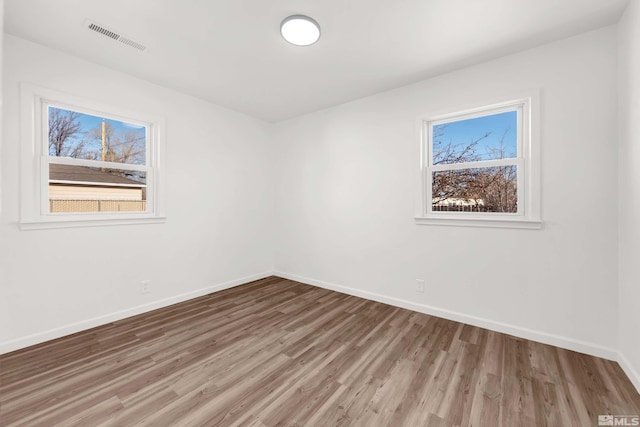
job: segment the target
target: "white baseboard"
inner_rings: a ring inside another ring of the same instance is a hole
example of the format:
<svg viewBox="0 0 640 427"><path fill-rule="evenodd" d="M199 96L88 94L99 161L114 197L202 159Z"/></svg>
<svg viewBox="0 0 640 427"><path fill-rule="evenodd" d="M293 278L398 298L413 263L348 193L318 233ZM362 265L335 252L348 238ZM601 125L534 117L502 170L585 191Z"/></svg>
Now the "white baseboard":
<svg viewBox="0 0 640 427"><path fill-rule="evenodd" d="M640 372L636 371L629 361L623 353L618 353L618 362L638 392L640 394Z"/></svg>
<svg viewBox="0 0 640 427"><path fill-rule="evenodd" d="M280 277L315 286L403 308L487 329L542 343L551 345L615 361L619 361L619 353L616 349L553 334L533 330L492 320L482 318L427 305L413 302L397 298L321 281L279 271L272 273Z"/></svg>
<svg viewBox="0 0 640 427"><path fill-rule="evenodd" d="M271 276L273 272L269 271L241 278L183 294L141 305L124 310L104 315L67 325L23 337L13 340L4 342L0 342L0 354L3 354L54 339L106 324L126 318L182 302L212 293Z"/></svg>

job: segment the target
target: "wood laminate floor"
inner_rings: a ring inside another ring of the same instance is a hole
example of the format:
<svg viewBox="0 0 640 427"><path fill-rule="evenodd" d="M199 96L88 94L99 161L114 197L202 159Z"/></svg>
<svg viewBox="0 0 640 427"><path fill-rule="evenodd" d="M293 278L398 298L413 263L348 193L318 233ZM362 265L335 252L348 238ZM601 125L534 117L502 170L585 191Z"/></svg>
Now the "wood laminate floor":
<svg viewBox="0 0 640 427"><path fill-rule="evenodd" d="M288 425L329 426L563 426L598 426L598 414L640 415L640 397L617 363L279 278L268 278L15 352L0 357L0 426L128 426L147 425L170 426L265 426Z"/></svg>

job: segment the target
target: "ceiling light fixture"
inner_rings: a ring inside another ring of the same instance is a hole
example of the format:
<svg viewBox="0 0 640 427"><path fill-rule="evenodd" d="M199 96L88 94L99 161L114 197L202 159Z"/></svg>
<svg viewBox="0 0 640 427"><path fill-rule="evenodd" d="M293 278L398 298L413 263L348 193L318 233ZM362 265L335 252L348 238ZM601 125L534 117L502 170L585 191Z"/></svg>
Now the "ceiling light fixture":
<svg viewBox="0 0 640 427"><path fill-rule="evenodd" d="M320 37L320 28L318 23L313 19L304 15L292 15L283 20L280 27L281 34L284 39L290 43L299 46L306 46L314 44Z"/></svg>

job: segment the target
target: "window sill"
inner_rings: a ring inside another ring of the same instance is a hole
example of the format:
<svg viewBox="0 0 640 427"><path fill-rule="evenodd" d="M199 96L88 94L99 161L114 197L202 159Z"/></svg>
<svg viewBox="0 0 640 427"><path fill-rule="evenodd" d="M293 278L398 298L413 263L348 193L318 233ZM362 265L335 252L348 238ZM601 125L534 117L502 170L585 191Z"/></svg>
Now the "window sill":
<svg viewBox="0 0 640 427"><path fill-rule="evenodd" d="M483 219L464 217L466 218L436 217L414 217L416 224L420 225L443 226L469 227L492 228L532 229L542 229L542 221L538 220L511 219L505 218L481 218Z"/></svg>
<svg viewBox="0 0 640 427"><path fill-rule="evenodd" d="M20 230L30 230L45 229L66 228L89 227L96 227L120 225L160 224L166 222L166 217L152 216L154 217L133 217L117 218L113 217L105 218L85 218L81 219L77 218L48 218L40 220L28 221L20 221L19 226Z"/></svg>

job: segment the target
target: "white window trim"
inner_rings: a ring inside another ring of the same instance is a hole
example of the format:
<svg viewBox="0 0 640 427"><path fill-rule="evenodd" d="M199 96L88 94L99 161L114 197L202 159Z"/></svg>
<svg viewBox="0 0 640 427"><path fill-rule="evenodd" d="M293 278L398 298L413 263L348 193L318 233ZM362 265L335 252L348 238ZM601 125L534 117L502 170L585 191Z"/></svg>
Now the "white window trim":
<svg viewBox="0 0 640 427"><path fill-rule="evenodd" d="M19 226L21 230L56 228L160 223L165 222L164 205L163 152L164 154L165 123L164 119L150 115L131 111L89 100L65 93L21 82L20 141L20 205L21 209ZM48 119L45 105L58 105L78 111L123 121L139 123L148 126L148 136L150 141L147 152L147 166L132 165L91 160L56 158L43 159L48 153L46 124ZM147 204L148 208L146 212L52 214L48 212L48 163L68 164L93 167L113 167L119 169L147 171L147 186L152 190L147 193Z"/></svg>
<svg viewBox="0 0 640 427"><path fill-rule="evenodd" d="M456 112L430 114L420 116L417 121L417 132L419 139L419 166L418 181L417 212L414 219L417 225L427 225L532 229L542 229L542 223L540 213L541 193L540 176L541 172L539 124L540 112L540 90L531 90L524 96L503 97L503 101L488 103L481 107L449 109ZM431 172L439 170L452 170L451 165L430 165L431 139L428 134L431 130L431 124L457 118L463 119L498 113L501 109L510 110L517 105L522 105L520 125L524 129L518 129L521 134L518 147L518 156L514 159L503 159L475 162L468 165L458 165L453 168L470 168L514 164L518 166L518 182L525 184L518 186L519 213L472 213L458 212L452 213L431 211L429 207L431 200Z"/></svg>

